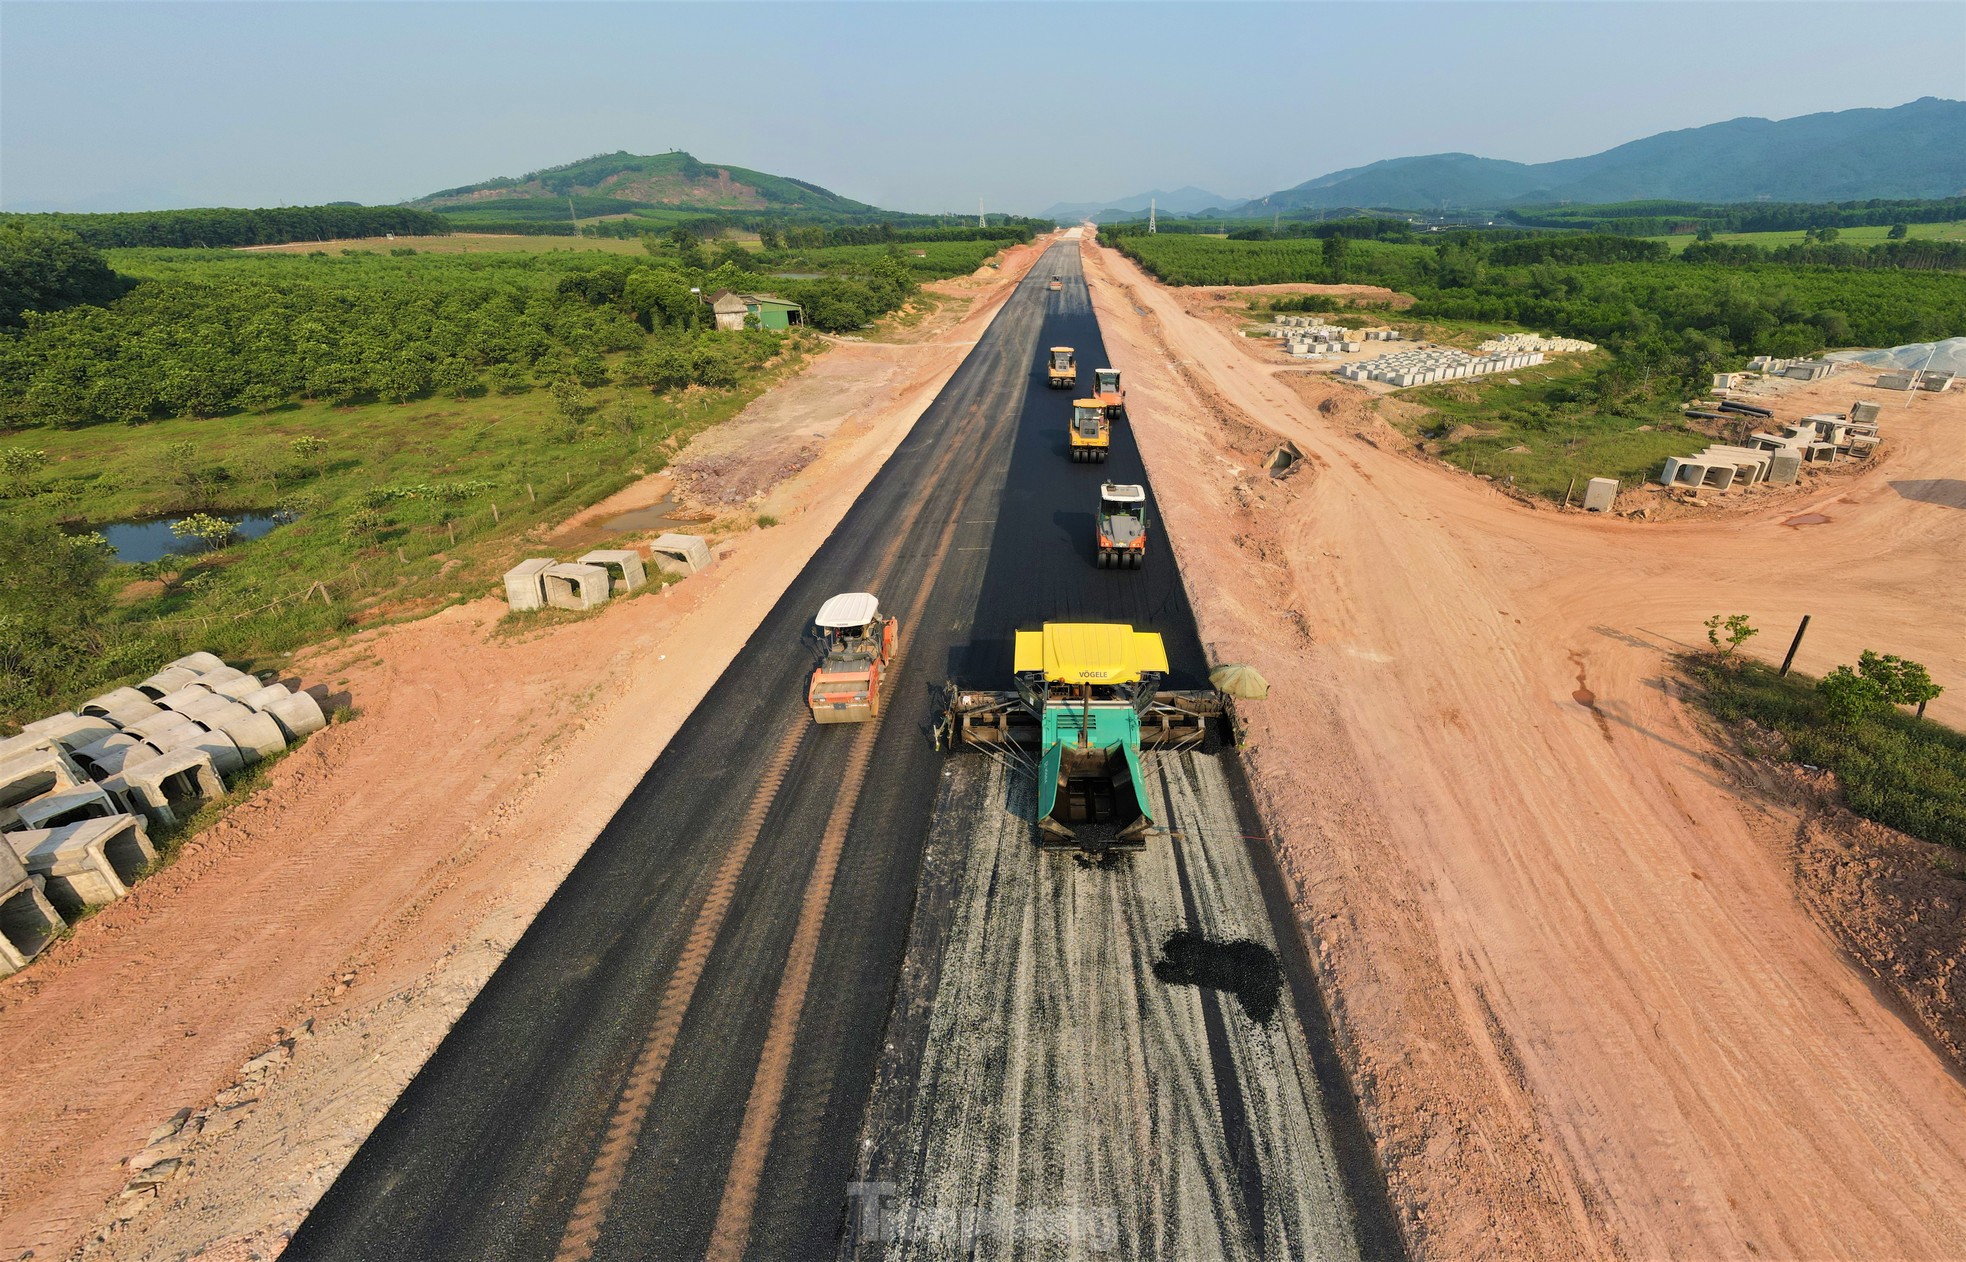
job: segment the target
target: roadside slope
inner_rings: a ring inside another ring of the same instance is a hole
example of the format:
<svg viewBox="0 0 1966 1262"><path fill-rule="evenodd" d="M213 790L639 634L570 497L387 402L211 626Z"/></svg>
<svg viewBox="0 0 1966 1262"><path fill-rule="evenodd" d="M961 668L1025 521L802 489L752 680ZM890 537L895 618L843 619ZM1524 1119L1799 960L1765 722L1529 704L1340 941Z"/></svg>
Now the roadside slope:
<svg viewBox="0 0 1966 1262"><path fill-rule="evenodd" d="M1354 439L1368 418L1341 382L1284 384L1123 259L1089 244L1087 269L1115 363L1126 371L1139 434L1213 655L1256 662L1274 683L1270 702L1250 707L1255 778L1344 1032L1365 1107L1415 1245L1429 1257L1602 1256L1955 1256L1966 1229L1966 1088L1878 997L1795 900L1787 863L1796 820L1732 789L1662 671L1665 652L1698 642L1709 613L1748 611L1776 637L1812 611L1811 670L1868 646L1905 651L1957 679L1966 596L1950 578L1966 558L1966 511L1915 491L1966 464L1966 428L1942 395L1887 413L1885 455L1821 506L1834 520L1804 541L1765 514L1657 527L1524 510L1475 481ZM1294 440L1312 465L1278 483L1253 468L1274 434Z"/></svg>

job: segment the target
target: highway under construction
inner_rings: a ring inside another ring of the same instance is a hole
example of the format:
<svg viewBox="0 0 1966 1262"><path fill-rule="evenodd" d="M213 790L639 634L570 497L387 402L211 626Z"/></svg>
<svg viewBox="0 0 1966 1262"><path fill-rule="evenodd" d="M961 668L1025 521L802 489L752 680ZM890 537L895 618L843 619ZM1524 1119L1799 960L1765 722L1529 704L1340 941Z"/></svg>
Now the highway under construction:
<svg viewBox="0 0 1966 1262"><path fill-rule="evenodd" d="M302 1227L285 1256L306 1259L531 1259L991 1257L1340 1258L1397 1256L1400 1240L1326 1030L1322 1006L1234 751L1146 753L1143 776L1157 829L1140 852L1099 858L1038 848L1034 781L1012 762L932 747L945 683L1008 689L1015 633L1049 622L1120 622L1164 637L1168 688L1206 688L1208 662L1164 530L1142 569L1100 568L1095 520L1102 482L1142 486L1155 528L1152 487L1126 422L1116 423L1105 462L1076 464L1067 453L1071 396L1046 390L1046 347L1068 344L1088 373L1106 362L1072 239L1035 265L942 392L698 708ZM814 612L834 594L872 592L901 628L875 719L817 725L807 704Z"/></svg>

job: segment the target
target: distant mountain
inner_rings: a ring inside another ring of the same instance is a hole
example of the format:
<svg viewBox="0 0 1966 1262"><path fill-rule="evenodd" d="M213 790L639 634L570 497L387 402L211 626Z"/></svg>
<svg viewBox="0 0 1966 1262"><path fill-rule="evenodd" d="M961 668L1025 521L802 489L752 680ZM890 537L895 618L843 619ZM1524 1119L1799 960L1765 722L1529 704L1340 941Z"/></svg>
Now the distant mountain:
<svg viewBox="0 0 1966 1262"><path fill-rule="evenodd" d="M409 204L422 209L490 211L513 203L573 197L581 199L583 215L596 213L587 203L595 199L620 201L624 212L642 206L711 211L801 210L853 215L876 213L877 209L800 180L727 165L702 162L683 151L645 156L623 152L598 156L516 177L503 177L434 193Z"/></svg>
<svg viewBox="0 0 1966 1262"><path fill-rule="evenodd" d="M1234 214L1254 218L1293 210L1359 206L1409 210L1482 209L1555 202L1603 203L1656 199L1720 202L1779 201L1810 202L1954 196L1966 191L1966 102L1927 97L1895 108L1828 112L1775 121L1751 117L1654 135L1594 155L1539 164L1526 164L1454 153L1386 160L1329 174L1238 207Z"/></svg>
<svg viewBox="0 0 1966 1262"><path fill-rule="evenodd" d="M1226 197L1189 185L1171 192L1157 189L1133 196L1106 202L1057 203L1041 213L1040 218L1051 218L1063 223L1073 223L1088 218L1095 220L1146 213L1153 202L1159 214L1190 215L1204 211L1225 209L1236 205L1243 199Z"/></svg>

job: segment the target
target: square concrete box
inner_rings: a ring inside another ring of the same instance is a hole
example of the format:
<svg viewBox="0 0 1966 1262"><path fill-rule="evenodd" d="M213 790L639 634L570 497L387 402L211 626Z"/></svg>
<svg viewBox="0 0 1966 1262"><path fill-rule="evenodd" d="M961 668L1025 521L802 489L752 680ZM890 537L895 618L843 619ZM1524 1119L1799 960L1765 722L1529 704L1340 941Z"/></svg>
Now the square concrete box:
<svg viewBox="0 0 1966 1262"><path fill-rule="evenodd" d="M0 808L10 808L58 789L88 785L90 777L60 744L49 744L0 762Z"/></svg>
<svg viewBox="0 0 1966 1262"><path fill-rule="evenodd" d="M1615 479L1597 477L1590 479L1587 484L1583 504L1584 510L1592 512L1607 512L1612 511L1619 488L1619 482Z"/></svg>
<svg viewBox="0 0 1966 1262"><path fill-rule="evenodd" d="M1811 463L1834 463L1838 454L1837 449L1833 444L1825 443L1808 444L1804 449L1805 458Z"/></svg>
<svg viewBox="0 0 1966 1262"><path fill-rule="evenodd" d="M677 533L665 533L657 538L650 546L653 558L659 567L677 570L687 577L708 568L712 559L707 543L701 537Z"/></svg>
<svg viewBox="0 0 1966 1262"><path fill-rule="evenodd" d="M1881 410L1881 404L1871 401L1860 401L1853 404L1849 413L1849 418L1852 422L1861 423L1874 423L1878 421Z"/></svg>
<svg viewBox="0 0 1966 1262"><path fill-rule="evenodd" d="M66 824L125 813L121 798L113 796L107 786L91 783L80 787L58 790L24 803L14 809L18 822L9 830L54 828Z"/></svg>
<svg viewBox="0 0 1966 1262"><path fill-rule="evenodd" d="M506 596L509 608L515 611L537 610L547 607L542 573L555 563L551 558L532 558L522 562L507 572L504 577Z"/></svg>
<svg viewBox="0 0 1966 1262"><path fill-rule="evenodd" d="M168 826L196 811L200 802L222 796L226 789L209 755L200 750L185 748L166 752L158 758L126 771L104 782L103 788L121 795L133 809L140 810L154 826Z"/></svg>
<svg viewBox="0 0 1966 1262"><path fill-rule="evenodd" d="M1791 485L1798 481L1802 460L1801 454L1796 452L1779 452L1772 455L1768 479L1769 483L1775 485Z"/></svg>
<svg viewBox="0 0 1966 1262"><path fill-rule="evenodd" d="M547 603L550 607L574 610L588 610L605 603L611 593L608 571L598 566L575 563L561 563L550 566L541 573Z"/></svg>
<svg viewBox="0 0 1966 1262"><path fill-rule="evenodd" d="M1914 380L1910 374L1894 373L1886 373L1879 376L1876 383L1878 388L1883 389L1901 391L1907 391L1914 388Z"/></svg>
<svg viewBox="0 0 1966 1262"><path fill-rule="evenodd" d="M9 883L6 873L0 873L0 976L7 976L22 969L66 927L65 922L48 901L35 881L23 873L19 881ZM0 865L10 872L19 871L18 861L10 847L0 846L8 862Z"/></svg>
<svg viewBox="0 0 1966 1262"><path fill-rule="evenodd" d="M30 874L42 878L43 893L54 908L65 917L73 917L93 906L99 906L123 898L156 857L142 819L128 813L49 829L9 835L8 840Z"/></svg>

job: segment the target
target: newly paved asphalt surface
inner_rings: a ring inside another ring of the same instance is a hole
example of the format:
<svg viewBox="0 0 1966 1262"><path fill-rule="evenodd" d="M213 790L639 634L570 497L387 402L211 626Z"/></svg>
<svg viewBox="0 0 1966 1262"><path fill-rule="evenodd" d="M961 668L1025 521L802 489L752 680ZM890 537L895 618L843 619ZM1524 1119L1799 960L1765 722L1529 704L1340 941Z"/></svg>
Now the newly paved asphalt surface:
<svg viewBox="0 0 1966 1262"><path fill-rule="evenodd" d="M755 1206L741 1236L747 1256L787 1260L827 1256L838 1246L864 1110L895 990L943 765L927 738L942 680L1008 688L1012 632L1054 619L1127 622L1165 635L1176 688L1202 685L1206 668L1184 588L1160 540L1142 572L1097 570L1092 530L1100 480L1146 482L1143 465L1123 424L1106 465L1073 464L1065 449L1071 392L1047 390L1040 356L1053 343L1078 347L1083 388L1104 354L1079 270L1077 242L1064 243L1035 265L941 394L681 730L297 1234L288 1259L550 1259L567 1256L569 1223L609 1150L605 1142L693 931L754 799L770 802L681 1018L680 1029L608 1193L590 1256L603 1259L686 1259L706 1254L827 822L857 767L848 756L860 727L813 725L801 699L816 653L806 634L815 609L837 591L871 589L902 618L903 651L832 884ZM755 792L790 740L797 743L774 795ZM1050 274L1067 278L1062 294L1045 289Z"/></svg>

